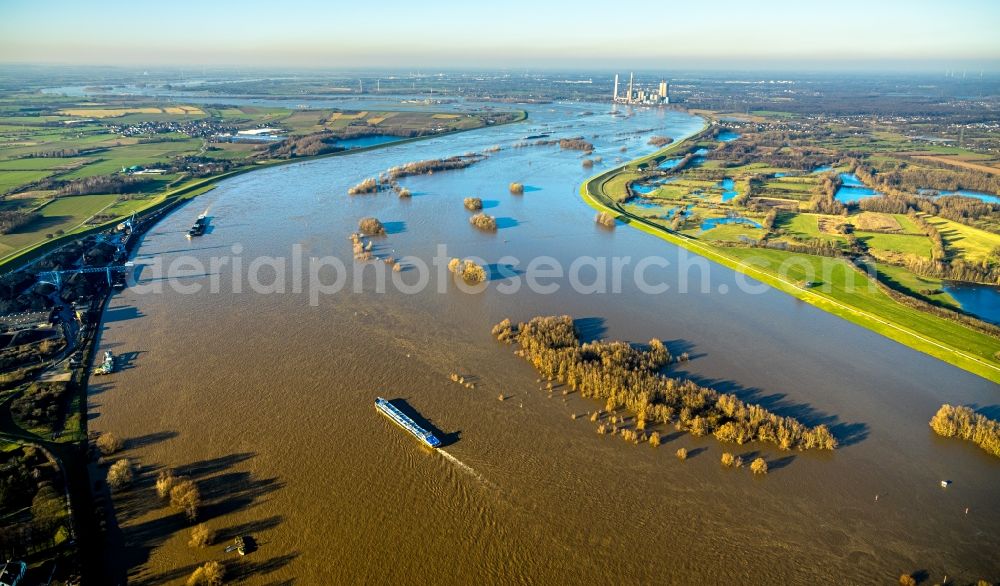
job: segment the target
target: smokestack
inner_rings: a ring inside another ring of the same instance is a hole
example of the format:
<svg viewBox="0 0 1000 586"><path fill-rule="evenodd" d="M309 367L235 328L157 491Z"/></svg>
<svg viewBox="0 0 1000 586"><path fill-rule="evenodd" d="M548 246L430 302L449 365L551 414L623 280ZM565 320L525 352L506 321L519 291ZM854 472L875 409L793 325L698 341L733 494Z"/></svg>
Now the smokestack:
<svg viewBox="0 0 1000 586"><path fill-rule="evenodd" d="M614 80L614 88L613 101L617 103L618 97L619 80L619 76L616 72Z"/></svg>
<svg viewBox="0 0 1000 586"><path fill-rule="evenodd" d="M628 103L632 104L633 94L633 74L634 73L630 72L630 77L628 93L627 99Z"/></svg>

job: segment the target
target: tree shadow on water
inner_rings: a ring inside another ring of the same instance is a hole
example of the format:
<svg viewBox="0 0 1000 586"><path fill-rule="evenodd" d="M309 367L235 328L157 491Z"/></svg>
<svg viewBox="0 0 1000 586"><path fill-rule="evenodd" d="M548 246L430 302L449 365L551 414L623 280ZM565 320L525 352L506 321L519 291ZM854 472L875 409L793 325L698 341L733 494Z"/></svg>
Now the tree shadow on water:
<svg viewBox="0 0 1000 586"><path fill-rule="evenodd" d="M222 543L227 542L232 540L239 536L253 535L276 527L282 523L284 519L283 516L278 515L235 525L221 529L217 533L217 542Z"/></svg>
<svg viewBox="0 0 1000 586"><path fill-rule="evenodd" d="M133 320L146 316L135 307L130 305L119 305L121 306L111 307L105 310L102 319L104 323Z"/></svg>
<svg viewBox="0 0 1000 586"><path fill-rule="evenodd" d="M402 233L406 231L406 221L388 221L383 223L383 226L387 235L391 235L398 234Z"/></svg>
<svg viewBox="0 0 1000 586"><path fill-rule="evenodd" d="M177 431L162 431L129 438L124 441L124 450L130 450L150 446L173 438L179 435Z"/></svg>
<svg viewBox="0 0 1000 586"><path fill-rule="evenodd" d="M988 418L996 420L1000 419L1000 404L996 405L980 405L973 403L968 405L969 408L978 413Z"/></svg>
<svg viewBox="0 0 1000 586"><path fill-rule="evenodd" d="M706 354L697 354L694 352L695 346L692 342L682 339L676 339L672 340L667 340L663 341L664 345L675 360L683 354L687 354L687 359L688 361L703 357Z"/></svg>
<svg viewBox="0 0 1000 586"><path fill-rule="evenodd" d="M687 453L687 459L693 458L703 453L708 451L708 447L700 447L689 450Z"/></svg>
<svg viewBox="0 0 1000 586"><path fill-rule="evenodd" d="M517 227L520 223L517 219L510 217L499 217L495 218L497 230L503 230L509 228Z"/></svg>
<svg viewBox="0 0 1000 586"><path fill-rule="evenodd" d="M797 403L788 399L786 394L780 393L765 394L759 389L745 387L734 382L716 379L712 379L686 374L678 375L691 380L700 386L712 388L720 392L732 394L744 402L758 405L779 416L790 417L809 427L826 425L837 440L840 446L848 446L857 444L868 438L869 425L861 422L852 423L840 421L838 416L821 412L807 403Z"/></svg>
<svg viewBox="0 0 1000 586"><path fill-rule="evenodd" d="M291 553L272 557L265 559L257 559L260 557L248 555L226 563L226 576L227 580L241 581L253 576L265 575L278 570L286 566L300 555L297 551Z"/></svg>
<svg viewBox="0 0 1000 586"><path fill-rule="evenodd" d="M596 317L577 318L573 322L579 339L581 343L588 343L603 339L607 330L604 318Z"/></svg>
<svg viewBox="0 0 1000 586"><path fill-rule="evenodd" d="M768 467L769 471L773 471L778 470L784 468L790 464L796 459L796 455L788 455L768 462Z"/></svg>
<svg viewBox="0 0 1000 586"><path fill-rule="evenodd" d="M487 279L490 281L498 281L515 277L524 274L524 270L518 269L513 265L509 264L491 263L484 267L488 274Z"/></svg>
<svg viewBox="0 0 1000 586"><path fill-rule="evenodd" d="M151 552L179 532L186 532L197 522L206 522L239 511L251 509L257 502L283 487L277 478L257 478L251 472L232 469L254 457L254 453L236 453L172 467L175 477L193 480L198 488L201 499L196 522L192 523L180 509L170 507L169 498L161 498L156 492L156 476L168 467L160 465L141 465L131 488L116 494L114 501L114 517L109 532L110 548L118 553L108 569L110 583L124 583L126 577L133 584L159 584L175 581L191 573L196 566L183 567L164 573L147 576L142 572L149 560ZM219 532L220 539L229 539L238 534L246 535L274 528L284 520L279 515L231 526ZM283 556L289 559L283 562L278 558L261 562L253 559L253 565L243 565L240 576L252 571L267 572L282 566L296 556ZM177 435L171 431L134 438L139 444L163 441ZM163 514L155 514L162 508Z"/></svg>

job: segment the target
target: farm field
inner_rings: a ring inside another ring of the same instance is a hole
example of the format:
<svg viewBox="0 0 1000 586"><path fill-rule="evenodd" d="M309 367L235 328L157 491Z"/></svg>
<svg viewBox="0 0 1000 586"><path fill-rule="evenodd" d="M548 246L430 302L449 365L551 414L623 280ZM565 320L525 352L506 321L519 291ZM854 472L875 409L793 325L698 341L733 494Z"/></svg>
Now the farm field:
<svg viewBox="0 0 1000 586"><path fill-rule="evenodd" d="M928 216L927 221L938 229L949 252L970 260L981 261L990 256L993 251L1000 247L1000 235L975 228L942 218Z"/></svg>
<svg viewBox="0 0 1000 586"><path fill-rule="evenodd" d="M38 217L26 225L10 233L0 235L0 260L11 253L46 240L49 234L56 234L61 231L69 232L97 213L111 205L118 200L118 195L102 194L58 198L40 209Z"/></svg>
<svg viewBox="0 0 1000 586"><path fill-rule="evenodd" d="M739 137L719 146L700 135L601 175L584 186L596 196L592 203L642 221L641 228L756 277L822 308L996 381L996 370L978 363L1000 361L1000 340L985 323L975 328L962 321L975 318L926 311L898 302L845 259L856 257L875 267L882 285L943 309L964 310L946 290L946 280L940 276L917 271L920 261L931 267L934 242L927 229L940 234L949 261L959 260L980 263L993 272L1000 261L1000 234L929 213L927 204L906 213L874 211L857 203L843 204L832 198L842 173L852 173L858 165L913 166L914 157L904 162L894 158L904 145L912 149L912 142L899 134L876 130L866 137L849 127L811 147L811 162L803 164L794 149L755 145L764 121L781 129L782 141L794 132L786 127L794 117L768 118L764 114L750 125L738 123L728 131ZM687 153L686 166L659 166L669 159L678 160ZM951 146L951 155L985 161ZM845 157L842 152L865 153L863 162ZM939 179L950 172L937 166L930 171ZM878 195L870 206L879 211ZM755 151L758 162L745 153ZM795 165L775 164L787 160ZM925 220L932 228L920 227Z"/></svg>
<svg viewBox="0 0 1000 586"><path fill-rule="evenodd" d="M59 236L84 222L97 211L119 218L163 201L167 192L191 178L219 175L243 168L278 163L298 155L288 152L276 156L267 148L275 142L232 142L224 138L238 131L266 127L293 138L307 138L314 134L327 142L342 137L390 136L409 138L473 129L508 120L518 114L494 112L455 114L426 111L367 111L313 110L258 106L196 106L143 98L85 99L55 96L19 96L15 94L0 100L0 211L23 215L58 193L80 193L63 187L88 181L104 180L104 184L126 183L136 177L144 180L126 196L108 195L117 189L82 188L85 194L62 198L40 208L38 215L8 234L0 234L0 255L11 258L17 251ZM131 176L135 171L166 169L166 173ZM320 154L329 154L339 149L327 149Z"/></svg>

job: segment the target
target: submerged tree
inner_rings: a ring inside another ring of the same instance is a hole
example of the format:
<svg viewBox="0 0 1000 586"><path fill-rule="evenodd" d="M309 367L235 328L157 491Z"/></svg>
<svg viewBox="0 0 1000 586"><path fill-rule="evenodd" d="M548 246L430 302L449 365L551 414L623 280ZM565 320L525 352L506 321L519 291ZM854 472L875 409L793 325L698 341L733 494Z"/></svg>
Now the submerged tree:
<svg viewBox="0 0 1000 586"><path fill-rule="evenodd" d="M605 211L601 211L595 216L595 222L603 226L613 228L616 224L616 220L614 215L609 213Z"/></svg>
<svg viewBox="0 0 1000 586"><path fill-rule="evenodd" d="M359 229L363 234L370 235L384 235L386 232L383 224L377 218L371 217L364 217L359 222Z"/></svg>
<svg viewBox="0 0 1000 586"><path fill-rule="evenodd" d="M197 514L201 501L200 492L196 484L191 479L179 479L170 490L170 504L176 508L182 509L189 520L193 520L197 518Z"/></svg>
<svg viewBox="0 0 1000 586"><path fill-rule="evenodd" d="M112 464L108 471L107 478L107 482L110 487L114 489L124 488L133 482L134 474L132 466L129 460L123 458Z"/></svg>
<svg viewBox="0 0 1000 586"><path fill-rule="evenodd" d="M470 217L470 224L481 230L488 231L497 231L497 226L496 220L495 218L484 213L480 212Z"/></svg>
<svg viewBox="0 0 1000 586"><path fill-rule="evenodd" d="M467 282L471 284L484 282L487 278L485 269L470 259L463 260L456 258L452 258L449 262L448 267L449 271L462 277Z"/></svg>
<svg viewBox="0 0 1000 586"><path fill-rule="evenodd" d="M206 523L201 523L192 528L190 539L188 543L190 547L202 548L213 543L215 538L215 533Z"/></svg>
<svg viewBox="0 0 1000 586"><path fill-rule="evenodd" d="M219 586L223 583L225 571L224 566L216 561L209 561L195 569L186 582L186 586Z"/></svg>
<svg viewBox="0 0 1000 586"><path fill-rule="evenodd" d="M116 435L110 432L105 432L107 433L100 434L95 443L97 447L103 455L110 455L115 453L122 449L123 443Z"/></svg>

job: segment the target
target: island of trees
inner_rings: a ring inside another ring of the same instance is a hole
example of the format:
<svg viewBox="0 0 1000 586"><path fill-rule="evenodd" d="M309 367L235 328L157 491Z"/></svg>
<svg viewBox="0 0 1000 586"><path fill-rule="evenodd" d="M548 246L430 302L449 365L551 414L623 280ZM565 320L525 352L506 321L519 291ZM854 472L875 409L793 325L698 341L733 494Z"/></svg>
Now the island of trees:
<svg viewBox="0 0 1000 586"><path fill-rule="evenodd" d="M662 342L654 338L643 350L621 341L581 343L571 317L565 315L534 318L514 326L508 318L496 325L491 333L500 341L508 344L517 342L521 348L515 353L529 361L548 381L556 380L584 396L605 400L607 412L625 408L635 415L636 432L644 432L650 424L671 424L696 436L712 434L720 441L741 444L753 441L771 443L783 450L796 449L833 450L838 442L824 424L809 428L794 418L779 416L758 405L748 404L733 395L700 386L690 380L668 377L660 372L673 359Z"/></svg>
<svg viewBox="0 0 1000 586"><path fill-rule="evenodd" d="M1000 421L993 420L966 407L944 404L929 422L931 428L939 435L946 437L957 437L964 440L973 442L992 455L1000 457Z"/></svg>

